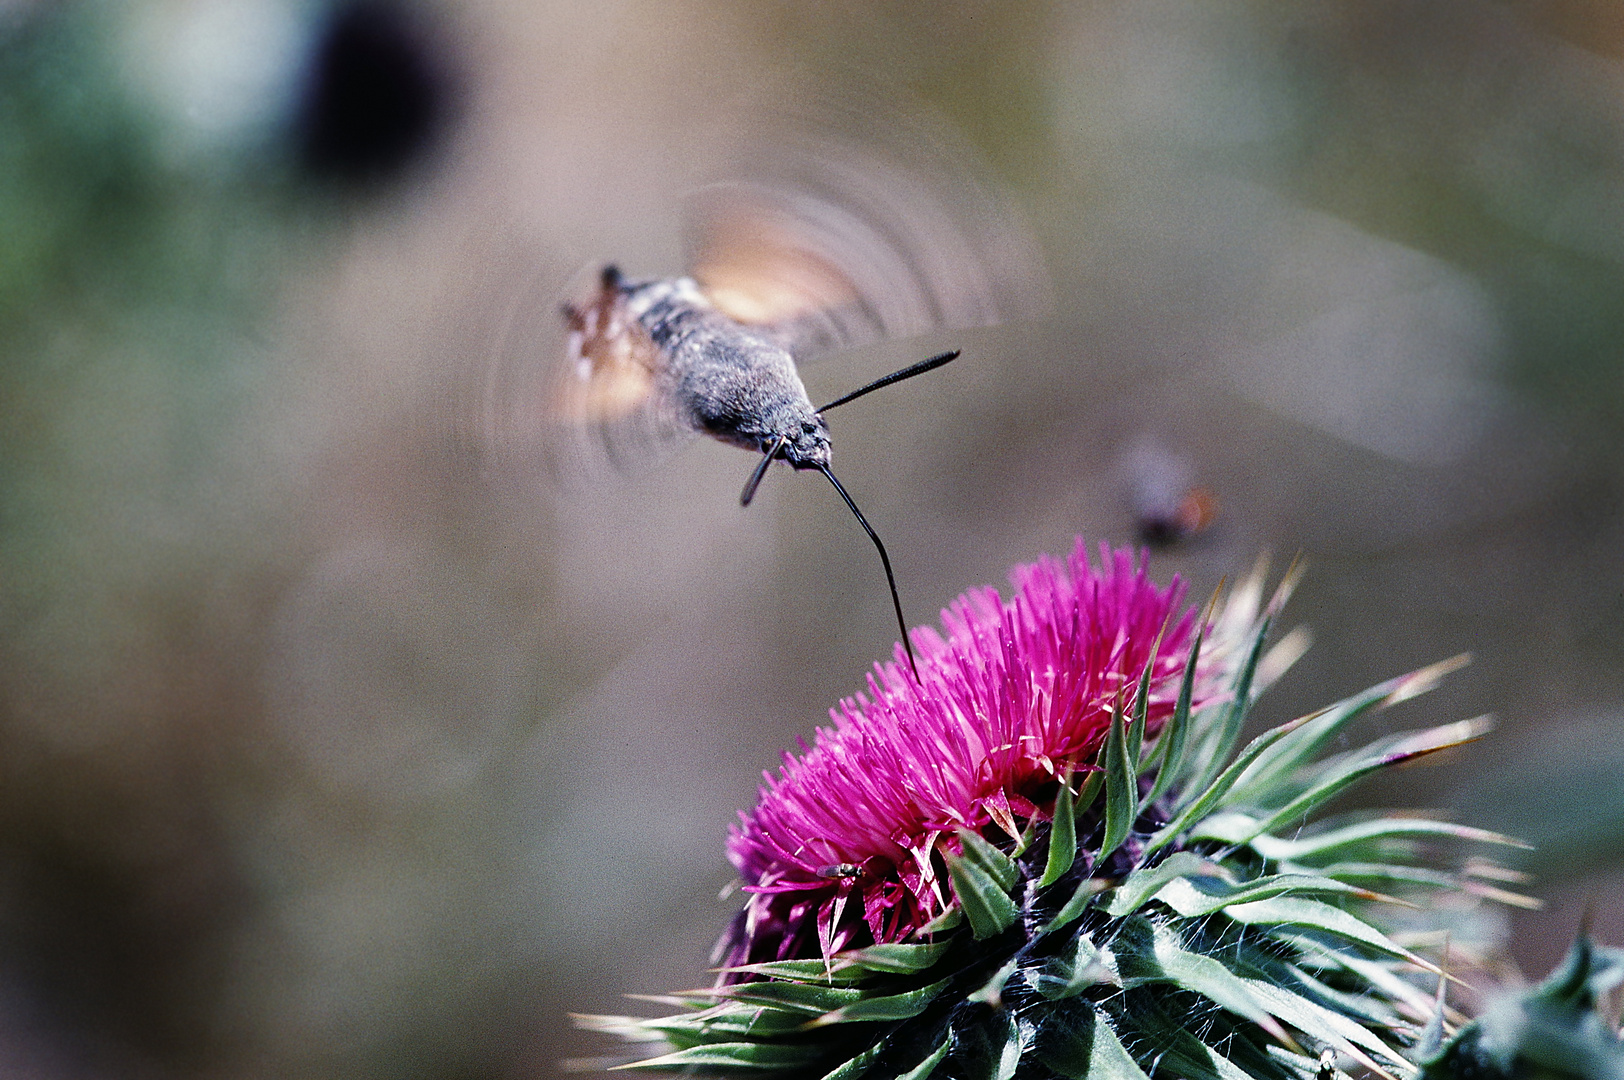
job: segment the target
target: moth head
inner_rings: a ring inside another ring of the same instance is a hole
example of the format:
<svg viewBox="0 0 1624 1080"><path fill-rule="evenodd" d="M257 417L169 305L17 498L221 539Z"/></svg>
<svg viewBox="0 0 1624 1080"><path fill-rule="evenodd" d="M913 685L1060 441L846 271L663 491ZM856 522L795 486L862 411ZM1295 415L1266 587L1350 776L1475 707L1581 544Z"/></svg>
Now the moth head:
<svg viewBox="0 0 1624 1080"><path fill-rule="evenodd" d="M792 431L784 449L783 456L794 468L801 469L825 467L831 462L831 439L827 423L821 416L814 414L799 421Z"/></svg>

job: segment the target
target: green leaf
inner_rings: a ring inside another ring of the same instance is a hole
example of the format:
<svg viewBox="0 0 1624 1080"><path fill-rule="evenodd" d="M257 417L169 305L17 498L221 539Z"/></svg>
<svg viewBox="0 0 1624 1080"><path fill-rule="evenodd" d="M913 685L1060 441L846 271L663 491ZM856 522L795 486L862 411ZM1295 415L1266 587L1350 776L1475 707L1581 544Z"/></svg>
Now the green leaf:
<svg viewBox="0 0 1624 1080"><path fill-rule="evenodd" d="M852 1080L863 1075L874 1063L887 1047L883 1039L867 1050L852 1057L824 1075L821 1080Z"/></svg>
<svg viewBox="0 0 1624 1080"><path fill-rule="evenodd" d="M1312 646L1313 636L1308 627L1299 625L1274 642L1265 652L1260 661L1256 678L1254 697L1259 696L1291 669Z"/></svg>
<svg viewBox="0 0 1624 1080"><path fill-rule="evenodd" d="M1257 800L1268 802L1268 795L1300 768L1308 764L1349 722L1374 708L1385 708L1436 688L1444 676L1464 665L1470 657L1463 655L1416 670L1376 685L1312 714L1310 722L1302 726L1292 738L1284 741L1260 758L1236 784L1233 801L1240 803Z"/></svg>
<svg viewBox="0 0 1624 1080"><path fill-rule="evenodd" d="M1021 833L1015 846L1010 853L1010 858L1018 858L1025 853L1036 839L1039 831L1041 820L1038 816L1034 815L1027 822Z"/></svg>
<svg viewBox="0 0 1624 1080"><path fill-rule="evenodd" d="M1185 667L1174 711L1158 737L1156 751L1160 758L1156 779L1146 801L1152 804L1165 793L1183 771L1196 670L1205 631L1205 619L1197 625Z"/></svg>
<svg viewBox="0 0 1624 1080"><path fill-rule="evenodd" d="M1191 1034L1181 1024L1182 1018L1172 1018L1145 996L1133 996L1127 999L1129 1005L1123 1024L1141 1033L1147 1044L1158 1048L1157 1071L1186 1080L1254 1080L1213 1048Z"/></svg>
<svg viewBox="0 0 1624 1080"><path fill-rule="evenodd" d="M867 970L896 974L910 974L925 970L934 965L949 949L951 941L921 944L895 943L879 944L839 953L833 958L837 962L847 962Z"/></svg>
<svg viewBox="0 0 1624 1080"><path fill-rule="evenodd" d="M1119 698L1113 710L1106 746L1104 764L1106 796L1105 828L1098 857L1101 861L1117 850L1126 838L1138 813L1138 796L1136 771L1127 754L1127 738Z"/></svg>
<svg viewBox="0 0 1624 1080"><path fill-rule="evenodd" d="M727 1042L689 1048L616 1067L620 1069L673 1069L694 1066L711 1066L779 1070L804 1067L816 1060L820 1053L820 1047L772 1042Z"/></svg>
<svg viewBox="0 0 1624 1080"><path fill-rule="evenodd" d="M1005 985L1018 968L1018 960L1012 959L1000 968L979 988L965 996L965 1001L972 1003L979 1002L985 1004L996 1011L1004 1009L1002 996Z"/></svg>
<svg viewBox="0 0 1624 1080"><path fill-rule="evenodd" d="M1284 1066L1288 1076L1294 1080L1307 1080L1312 1077L1318 1077L1320 1062L1315 1058L1291 1052L1282 1047L1271 1044L1263 1049L1273 1065Z"/></svg>
<svg viewBox="0 0 1624 1080"><path fill-rule="evenodd" d="M1041 995L1050 1000L1061 1000L1072 997L1090 987L1103 984L1120 985L1112 954L1098 948L1087 934L1079 933L1065 950L1047 960L1037 973L1028 972L1027 979Z"/></svg>
<svg viewBox="0 0 1624 1080"><path fill-rule="evenodd" d="M1228 835L1219 836L1204 832L1214 823L1203 823L1201 834L1232 843L1247 843L1262 856L1272 860L1302 862L1330 855L1348 857L1350 848L1361 848L1373 842L1410 837L1445 836L1469 842L1488 843L1529 849L1531 845L1507 836L1450 822L1418 817L1382 817L1317 833L1286 839L1262 834L1261 826L1253 818L1247 827L1227 830Z"/></svg>
<svg viewBox="0 0 1624 1080"><path fill-rule="evenodd" d="M977 833L970 830L960 830L957 834L963 848L963 857L977 866L1006 892L1013 887L1018 877L1018 870L1015 863Z"/></svg>
<svg viewBox="0 0 1624 1080"><path fill-rule="evenodd" d="M1103 880L1094 878L1086 878L1081 881L1071 897L1052 919L1037 931L1036 937L1045 936L1065 927L1083 914L1091 904L1095 897L1109 888L1109 883Z"/></svg>
<svg viewBox="0 0 1624 1080"><path fill-rule="evenodd" d="M1212 762L1212 758L1221 735L1220 728L1230 706L1226 699L1210 699L1192 712L1188 726L1188 733L1184 756L1184 777L1174 787L1167 802L1170 810L1177 810L1192 794L1204 789L1202 774Z"/></svg>
<svg viewBox="0 0 1624 1080"><path fill-rule="evenodd" d="M1088 767L1074 801L1074 819L1091 809L1104 787L1104 771L1097 768Z"/></svg>
<svg viewBox="0 0 1624 1080"><path fill-rule="evenodd" d="M1385 862L1369 863L1357 862L1334 863L1317 871L1324 877L1351 884L1357 882L1417 885L1438 889L1461 889L1464 885L1456 875L1432 869Z"/></svg>
<svg viewBox="0 0 1624 1080"><path fill-rule="evenodd" d="M1013 924L1018 916L1018 910L1007 892L980 864L970 859L949 853L946 860L955 895L976 939L980 940L995 936Z"/></svg>
<svg viewBox="0 0 1624 1080"><path fill-rule="evenodd" d="M1023 1049L1020 1027L1012 1014L1006 1010L991 1013L984 1022L967 1027L958 1032L955 1075L967 1080L1010 1080L1019 1064Z"/></svg>
<svg viewBox="0 0 1624 1080"><path fill-rule="evenodd" d="M1148 716L1148 706L1153 672L1161 640L1161 632L1157 633L1137 687L1131 721L1127 734L1126 751L1136 779L1145 764L1143 758L1143 745Z"/></svg>
<svg viewBox="0 0 1624 1080"><path fill-rule="evenodd" d="M1179 851L1172 854L1152 868L1133 871L1113 890L1105 908L1106 912L1114 918L1121 918L1136 911L1167 883L1176 878L1193 875L1222 875L1226 873L1219 865L1193 852Z"/></svg>
<svg viewBox="0 0 1624 1080"><path fill-rule="evenodd" d="M787 960L735 966L721 970L733 973L750 974L781 981L811 983L826 986L849 985L862 981L868 977L865 972L853 969L837 962L828 965L822 960Z"/></svg>
<svg viewBox="0 0 1624 1080"><path fill-rule="evenodd" d="M1373 987L1389 1000L1406 1002L1414 1012L1424 1014L1432 1008L1432 998L1397 973L1388 962L1374 960L1353 954L1351 950L1334 947L1326 942L1313 937L1295 935L1276 930L1272 936L1298 949L1306 960L1316 961L1323 965L1346 969L1359 979Z"/></svg>
<svg viewBox="0 0 1624 1080"><path fill-rule="evenodd" d="M1184 1080L1255 1080L1252 1076L1238 1067L1214 1048L1182 1029L1176 1029L1172 1041L1173 1045L1158 1060L1159 1072L1164 1069Z"/></svg>
<svg viewBox="0 0 1624 1080"><path fill-rule="evenodd" d="M1046 888L1062 877L1071 867L1075 859L1077 848L1074 808L1069 776L1062 776L1056 797L1049 839L1049 849L1044 872L1038 883L1038 888Z"/></svg>
<svg viewBox="0 0 1624 1080"><path fill-rule="evenodd" d="M1211 1045L1221 1045L1230 1061L1254 1080L1318 1080L1318 1060L1307 1057L1305 1053L1296 1055L1270 1039L1257 1040L1263 1044L1260 1048L1251 1033L1238 1030L1244 1022L1230 1018L1226 1013L1204 1038Z"/></svg>
<svg viewBox="0 0 1624 1080"><path fill-rule="evenodd" d="M1163 926L1156 929L1154 941L1154 960L1160 971L1159 976L1125 980L1125 986L1141 985L1148 982L1168 982L1205 997L1232 1013L1255 1023L1284 1045L1300 1049L1253 992L1247 981L1233 973L1219 960L1187 950L1169 929Z"/></svg>
<svg viewBox="0 0 1624 1080"><path fill-rule="evenodd" d="M1283 873L1238 884L1209 876L1200 878L1180 877L1169 882L1155 893L1152 899L1165 904L1183 917L1200 917L1230 906L1287 894L1299 896L1317 893L1349 896L1369 900L1385 899L1377 894L1321 875Z"/></svg>
<svg viewBox="0 0 1624 1080"><path fill-rule="evenodd" d="M1491 726L1485 717L1440 726L1422 731L1404 733L1378 740L1336 762L1324 764L1314 784L1258 824L1258 834L1268 832L1284 824L1303 820L1324 803L1359 780L1381 769L1480 738Z"/></svg>
<svg viewBox="0 0 1624 1080"><path fill-rule="evenodd" d="M949 980L943 980L918 989L898 994L869 998L830 1012L807 1023L806 1028L813 1028L851 1022L890 1021L912 1018L922 1012L947 985Z"/></svg>
<svg viewBox="0 0 1624 1080"><path fill-rule="evenodd" d="M660 1030L654 1029L654 1025L665 1022L646 1018L596 1014L571 1014L571 1022L578 1029L615 1036L629 1042L663 1042L666 1038ZM684 1016L669 1019L688 1019Z"/></svg>
<svg viewBox="0 0 1624 1080"><path fill-rule="evenodd" d="M642 1026L663 1036L677 1047L741 1038L769 1038L796 1030L804 1024L805 1016L796 1012L730 1002L697 1012L641 1021Z"/></svg>
<svg viewBox="0 0 1624 1080"><path fill-rule="evenodd" d="M948 1034L934 1051L913 1068L900 1075L896 1080L928 1080L938 1066L947 1056L953 1045L953 1038L950 1030Z"/></svg>
<svg viewBox="0 0 1624 1080"><path fill-rule="evenodd" d="M1215 775L1225 767L1239 739L1250 704L1251 686L1272 620L1272 615L1266 613L1257 624L1247 658L1237 674L1230 701L1224 711L1222 720L1212 728L1210 738L1204 738L1200 757L1205 763L1198 779L1189 786L1187 793L1200 792L1210 785ZM1187 802L1190 797L1188 793L1180 802Z"/></svg>
<svg viewBox="0 0 1624 1080"><path fill-rule="evenodd" d="M1118 921L1105 945L1113 955L1119 978L1126 984L1132 984L1145 977L1160 974L1153 958L1155 927L1151 920L1141 915L1133 915Z"/></svg>
<svg viewBox="0 0 1624 1080"><path fill-rule="evenodd" d="M866 996L861 990L776 981L752 981L719 988L704 992L715 997L724 997L731 1000L819 1015L856 1003Z"/></svg>
<svg viewBox="0 0 1624 1080"><path fill-rule="evenodd" d="M1188 801L1175 818L1153 835L1147 843L1144 852L1146 856L1173 841L1176 837L1206 816L1215 808L1234 782L1257 756L1280 739L1289 734L1309 718L1304 717L1273 728L1252 740L1232 764L1215 779L1196 797Z"/></svg>
<svg viewBox="0 0 1624 1080"><path fill-rule="evenodd" d="M1071 1080L1149 1080L1147 1075L1124 1047L1108 1020L1091 1006L1055 1012L1039 1033L1036 1055L1040 1063L1054 1072Z"/></svg>
<svg viewBox="0 0 1624 1080"><path fill-rule="evenodd" d="M1334 989L1299 967L1291 964L1287 969L1296 986L1301 987L1311 999L1326 1005L1366 1026L1387 1030L1405 1030L1406 1024L1393 1009L1388 998L1372 992L1361 984L1362 992L1356 993ZM1276 984L1287 987L1287 981L1278 979Z"/></svg>
<svg viewBox="0 0 1624 1080"><path fill-rule="evenodd" d="M998 1067L990 1080L1012 1080L1020 1064L1024 1049L1020 1027L1013 1015L1005 1013L1008 1020L1007 1036L1000 1053Z"/></svg>
<svg viewBox="0 0 1624 1080"><path fill-rule="evenodd" d="M1187 839L1191 841L1206 839L1217 840L1227 844L1240 845L1246 842L1241 838L1254 833L1258 818L1239 812L1232 811L1212 814L1189 826Z"/></svg>
<svg viewBox="0 0 1624 1080"><path fill-rule="evenodd" d="M958 907L950 906L938 915L914 932L913 936L920 937L929 936L953 930L963 922L963 913Z"/></svg>
<svg viewBox="0 0 1624 1080"><path fill-rule="evenodd" d="M1353 1020L1264 980L1247 979L1252 994L1276 1016L1318 1041L1331 1043L1380 1075L1390 1076L1382 1066L1370 1058L1364 1051L1376 1052L1406 1071L1410 1068L1407 1060L1372 1033Z"/></svg>
<svg viewBox="0 0 1624 1080"><path fill-rule="evenodd" d="M1222 909L1225 915L1237 922L1269 928L1275 926L1300 926L1310 928L1365 945L1373 949L1405 960L1433 972L1438 971L1435 966L1393 942L1374 927L1348 912L1319 901L1286 897L1277 897L1228 906Z"/></svg>

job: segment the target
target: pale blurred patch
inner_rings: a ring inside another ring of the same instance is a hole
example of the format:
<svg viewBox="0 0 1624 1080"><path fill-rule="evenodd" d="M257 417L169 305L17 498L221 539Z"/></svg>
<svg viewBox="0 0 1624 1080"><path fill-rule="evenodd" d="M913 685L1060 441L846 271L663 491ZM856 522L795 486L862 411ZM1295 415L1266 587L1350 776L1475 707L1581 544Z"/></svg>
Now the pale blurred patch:
<svg viewBox="0 0 1624 1080"><path fill-rule="evenodd" d="M1262 192L1236 192L1238 204L1263 203L1236 213L1258 212L1263 271L1244 311L1218 333L1215 361L1242 393L1284 414L1361 447L1415 465L1445 465L1469 455L1506 417L1512 405L1500 379L1505 347L1499 317L1487 292L1446 262L1365 233L1334 217L1284 205Z"/></svg>
<svg viewBox="0 0 1624 1080"><path fill-rule="evenodd" d="M121 14L125 24L118 29L119 65L125 75L174 129L177 150L200 155L265 139L295 106L315 29L310 7L281 0L164 0L158 3L134 5Z"/></svg>

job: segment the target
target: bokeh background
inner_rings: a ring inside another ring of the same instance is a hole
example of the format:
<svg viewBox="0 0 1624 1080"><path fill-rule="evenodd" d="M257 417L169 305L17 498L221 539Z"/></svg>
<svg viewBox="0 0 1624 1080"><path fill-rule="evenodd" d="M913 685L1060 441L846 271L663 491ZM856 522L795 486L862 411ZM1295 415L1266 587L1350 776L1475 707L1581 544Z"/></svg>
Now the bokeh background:
<svg viewBox="0 0 1624 1080"><path fill-rule="evenodd" d="M729 917L724 831L782 750L810 734L896 636L873 550L825 485L776 469L748 512L736 502L750 459L708 440L672 449L626 477L561 480L499 416L515 373L549 362L551 316L571 276L611 258L636 275L679 272L684 193L771 152L788 116L834 133L932 132L1025 229L1048 316L852 350L806 371L820 400L934 350L963 347L959 363L834 416L840 473L889 544L912 619L1074 537L1132 543L1144 514L1200 485L1220 508L1212 525L1153 557L1202 596L1268 551L1310 566L1290 613L1316 644L1259 711L1276 721L1417 665L1469 650L1477 661L1439 691L1353 734L1495 712L1499 731L1436 767L1408 770L1359 794L1365 804L1441 806L1540 842L1528 864L1547 909L1506 915L1515 959L1538 975L1565 949L1587 905L1604 940L1624 940L1624 11L1609 0L815 3L306 0L5 1L0 18L0 1074L19 1077L546 1077L604 1046L569 1028L568 1011L622 1011L622 996L700 984L709 947Z"/></svg>

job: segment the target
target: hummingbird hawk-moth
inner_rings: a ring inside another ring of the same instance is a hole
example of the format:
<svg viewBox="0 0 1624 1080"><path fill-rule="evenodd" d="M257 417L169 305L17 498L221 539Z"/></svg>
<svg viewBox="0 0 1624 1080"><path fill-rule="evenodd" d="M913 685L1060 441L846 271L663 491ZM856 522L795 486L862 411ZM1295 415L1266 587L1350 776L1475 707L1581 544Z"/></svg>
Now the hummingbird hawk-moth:
<svg viewBox="0 0 1624 1080"><path fill-rule="evenodd" d="M707 435L761 456L742 491L741 502L748 506L772 461L825 475L879 551L909 664L917 671L890 560L883 543L832 470L828 411L876 390L940 367L959 356L959 350L938 353L815 408L802 382L797 364L811 355L882 338L909 336L938 328L986 325L1028 304L1026 296L1010 303L1010 291L1033 279L1029 271L1008 282L994 278L998 266L1026 265L1019 241L1000 214L956 215L926 178L882 168L830 170L823 159L817 184L788 182L726 185L707 189L696 199L688 273L675 277L630 278L612 264L601 269L591 295L563 304L567 357L556 393L556 409L578 423L611 429L624 423Z"/></svg>

